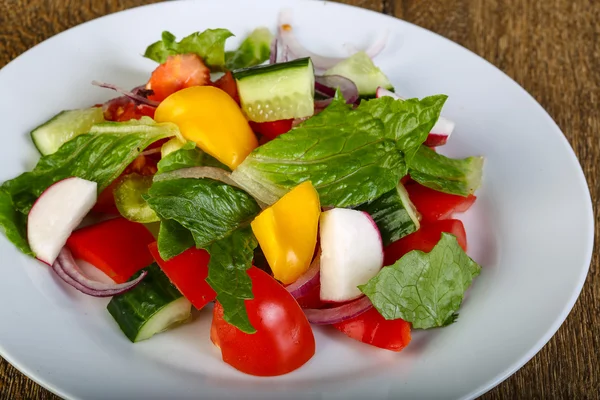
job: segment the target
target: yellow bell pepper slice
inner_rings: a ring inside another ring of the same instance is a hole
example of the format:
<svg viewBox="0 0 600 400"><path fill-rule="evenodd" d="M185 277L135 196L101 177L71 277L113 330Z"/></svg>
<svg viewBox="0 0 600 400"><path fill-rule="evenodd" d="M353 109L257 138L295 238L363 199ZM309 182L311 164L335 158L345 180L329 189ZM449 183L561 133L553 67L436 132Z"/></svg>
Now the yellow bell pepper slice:
<svg viewBox="0 0 600 400"><path fill-rule="evenodd" d="M318 194L311 182L307 181L297 186L270 207L262 211L260 215L254 219L251 225L253 231L270 266L275 278L285 284L291 284L309 269L312 260L317 240L318 224L321 210Z"/></svg>
<svg viewBox="0 0 600 400"><path fill-rule="evenodd" d="M237 103L225 92L218 88L210 86L195 86L178 91L172 94L160 103L155 112L155 121L160 122L171 122L176 124L185 139L195 142L200 148L232 169L236 168L258 145L256 137Z"/></svg>

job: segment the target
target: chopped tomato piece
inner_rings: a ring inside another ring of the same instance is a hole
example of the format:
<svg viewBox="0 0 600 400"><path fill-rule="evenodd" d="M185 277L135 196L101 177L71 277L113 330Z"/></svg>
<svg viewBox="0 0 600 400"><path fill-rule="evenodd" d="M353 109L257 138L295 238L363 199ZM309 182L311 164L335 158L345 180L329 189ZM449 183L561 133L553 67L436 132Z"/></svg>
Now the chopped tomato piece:
<svg viewBox="0 0 600 400"><path fill-rule="evenodd" d="M139 119L143 116L154 117L155 108L144 104L137 104L132 100L125 96L122 96L109 101L104 106L104 116L107 121L124 122L133 119Z"/></svg>
<svg viewBox="0 0 600 400"><path fill-rule="evenodd" d="M258 376L275 376L291 372L306 363L315 354L315 341L312 330L303 312L293 297L275 279L256 267L252 267L248 271L252 284L253 299L245 301L248 317L256 332L252 334L245 333L223 320L223 309L219 302L215 304L211 329L211 340L221 350L223 361L245 373Z"/></svg>
<svg viewBox="0 0 600 400"><path fill-rule="evenodd" d="M386 320L374 307L368 311L346 321L334 324L333 327L344 333L349 337L370 345L389 350L399 352L409 344L411 340L411 324L401 319L391 320Z"/></svg>
<svg viewBox="0 0 600 400"><path fill-rule="evenodd" d="M422 224L419 230L391 244L384 249L384 265L388 266L394 263L407 253L413 250L419 250L425 252L430 252L439 241L441 237L442 232L447 232L456 236L458 243L466 252L467 248L467 241L466 234L463 223L459 220L453 219L448 219Z"/></svg>
<svg viewBox="0 0 600 400"><path fill-rule="evenodd" d="M162 270L177 288L197 309L201 309L207 304L216 298L216 293L206 281L208 274L208 265L210 257L207 251L202 249L191 248L179 255L165 261L160 256L156 242L149 244L149 249L152 255Z"/></svg>
<svg viewBox="0 0 600 400"><path fill-rule="evenodd" d="M202 86L210 83L210 71L199 56L195 54L181 54L177 55L169 56L166 61L154 70L149 81L146 86L146 89L152 90L154 93L148 96L149 100L162 101L170 95L182 89L194 86Z"/></svg>
<svg viewBox="0 0 600 400"><path fill-rule="evenodd" d="M213 87L214 86L224 91L229 94L239 105L240 101L236 82L231 72L227 71L223 76L213 83Z"/></svg>
<svg viewBox="0 0 600 400"><path fill-rule="evenodd" d="M265 137L272 140L284 133L286 133L292 129L293 119L288 119L286 120L282 120L266 122L259 123L250 121L250 126L255 133L260 133Z"/></svg>
<svg viewBox="0 0 600 400"><path fill-rule="evenodd" d="M67 241L67 245L75 258L83 260L93 265L110 277L117 283L124 283L139 270L151 264L154 260L148 248L149 243L154 242L154 238L148 230L141 224L132 222L122 218L116 218L74 231Z"/></svg>
<svg viewBox="0 0 600 400"><path fill-rule="evenodd" d="M450 218L454 212L463 212L469 209L476 199L476 196L470 195L466 197L439 192L424 186L417 183L413 183L406 186L410 199L422 216L423 221L427 222Z"/></svg>

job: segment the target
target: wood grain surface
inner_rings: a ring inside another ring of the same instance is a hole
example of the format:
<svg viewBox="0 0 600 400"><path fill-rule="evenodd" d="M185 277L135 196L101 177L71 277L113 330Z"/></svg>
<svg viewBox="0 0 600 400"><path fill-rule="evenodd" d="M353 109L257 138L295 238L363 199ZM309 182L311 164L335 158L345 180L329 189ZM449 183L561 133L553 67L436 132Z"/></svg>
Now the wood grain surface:
<svg viewBox="0 0 600 400"><path fill-rule="evenodd" d="M497 66L524 87L550 114L562 129L578 155L590 186L595 210L596 240L599 236L600 154L600 1L594 0L346 0L342 2L393 15L438 33L468 48ZM543 350L514 375L482 397L488 399L600 399L600 257L596 249L587 281L579 300L565 323ZM0 68L28 49L55 34L86 21L117 11L153 2L141 0L0 0ZM57 399L54 395L37 385L0 358L0 399Z"/></svg>

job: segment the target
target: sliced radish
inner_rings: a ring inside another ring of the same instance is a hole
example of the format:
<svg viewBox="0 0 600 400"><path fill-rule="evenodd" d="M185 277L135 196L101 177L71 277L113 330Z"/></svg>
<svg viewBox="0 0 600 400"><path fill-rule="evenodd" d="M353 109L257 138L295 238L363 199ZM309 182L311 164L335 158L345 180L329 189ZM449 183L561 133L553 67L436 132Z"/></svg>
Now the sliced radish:
<svg viewBox="0 0 600 400"><path fill-rule="evenodd" d="M424 144L431 147L441 146L445 144L451 135L455 127L455 122L444 117L440 116L437 122L432 128L428 137ZM405 100L406 99L382 87L378 87L376 94L376 98L385 97L390 97L401 100Z"/></svg>
<svg viewBox="0 0 600 400"><path fill-rule="evenodd" d="M344 302L360 297L362 294L357 286L364 284L379 272L383 264L383 250L381 237L378 229L372 218L365 212L348 209L334 208L321 214L320 222L321 260L320 280L321 286L320 296L322 301Z"/></svg>
<svg viewBox="0 0 600 400"><path fill-rule="evenodd" d="M30 247L38 259L48 264L52 265L72 232L81 222L95 204L97 197L97 183L75 177L70 177L57 182L45 190L34 204L28 215L27 230L27 235Z"/></svg>

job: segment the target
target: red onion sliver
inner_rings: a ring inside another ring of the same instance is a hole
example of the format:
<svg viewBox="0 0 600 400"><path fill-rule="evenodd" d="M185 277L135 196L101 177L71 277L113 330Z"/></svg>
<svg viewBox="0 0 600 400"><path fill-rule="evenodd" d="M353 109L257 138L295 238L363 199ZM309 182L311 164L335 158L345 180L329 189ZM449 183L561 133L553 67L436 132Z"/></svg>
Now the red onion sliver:
<svg viewBox="0 0 600 400"><path fill-rule="evenodd" d="M115 85L96 81L92 81L93 85L114 90L139 103L147 105L153 107L157 107L159 104L159 102L147 99L147 98L140 95L131 91L128 91ZM141 90L138 86L134 89L138 92Z"/></svg>
<svg viewBox="0 0 600 400"><path fill-rule="evenodd" d="M143 152L138 155L142 156L146 156L159 153L161 152L161 148L159 147L160 148L155 148L143 151Z"/></svg>
<svg viewBox="0 0 600 400"><path fill-rule="evenodd" d="M315 257L311 265L308 270L293 283L285 287L288 292L295 298L297 299L304 296L310 292L314 287L320 283L320 256L321 252L319 251Z"/></svg>
<svg viewBox="0 0 600 400"><path fill-rule="evenodd" d="M273 64L277 62L278 42L277 38L274 38L271 43L270 50L270 55L269 64Z"/></svg>
<svg viewBox="0 0 600 400"><path fill-rule="evenodd" d="M109 297L123 293L133 288L146 276L147 272L143 271L135 280L120 284L112 284L95 281L90 279L81 272L76 263L70 251L66 247L61 250L58 256L57 260L53 263L52 268L57 274L62 279L67 283L83 293L95 297Z"/></svg>
<svg viewBox="0 0 600 400"><path fill-rule="evenodd" d="M156 182L166 180L187 178L196 179L209 178L243 190L246 190L231 178L231 173L220 168L214 167L191 167L176 170L156 175L155 174L154 181ZM268 205L256 198L254 198L261 209L265 209Z"/></svg>
<svg viewBox="0 0 600 400"><path fill-rule="evenodd" d="M350 303L345 304L338 307L326 309L305 309L303 310L309 322L318 325L325 325L339 323L355 317L371 309L373 306L370 300L367 296L364 296Z"/></svg>
<svg viewBox="0 0 600 400"><path fill-rule="evenodd" d="M346 58L336 57L328 57L317 54L307 49L299 42L294 33L291 23L291 14L290 10L282 10L279 16L278 36L281 41L282 46L288 47L290 53L297 58L310 57L316 69L326 70L334 66ZM387 42L388 32L385 35L370 46L365 51L371 58L376 56L384 49Z"/></svg>
<svg viewBox="0 0 600 400"><path fill-rule="evenodd" d="M348 104L354 104L359 98L359 92L355 83L349 79L339 75L328 75L324 76L315 76L315 91L323 95L331 97L335 96L336 89L340 90L344 98Z"/></svg>

